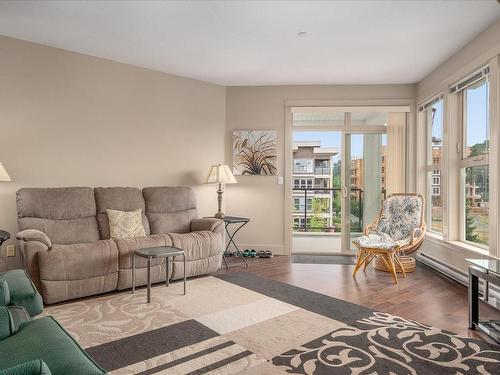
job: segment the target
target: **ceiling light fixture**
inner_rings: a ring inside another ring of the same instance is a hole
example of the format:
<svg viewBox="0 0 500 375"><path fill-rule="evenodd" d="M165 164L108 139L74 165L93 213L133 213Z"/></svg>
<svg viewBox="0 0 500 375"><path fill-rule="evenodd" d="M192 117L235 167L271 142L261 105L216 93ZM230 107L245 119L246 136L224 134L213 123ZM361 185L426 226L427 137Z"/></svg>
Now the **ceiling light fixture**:
<svg viewBox="0 0 500 375"><path fill-rule="evenodd" d="M297 33L297 37L299 37L304 38L308 36L308 33L305 31L301 31Z"/></svg>

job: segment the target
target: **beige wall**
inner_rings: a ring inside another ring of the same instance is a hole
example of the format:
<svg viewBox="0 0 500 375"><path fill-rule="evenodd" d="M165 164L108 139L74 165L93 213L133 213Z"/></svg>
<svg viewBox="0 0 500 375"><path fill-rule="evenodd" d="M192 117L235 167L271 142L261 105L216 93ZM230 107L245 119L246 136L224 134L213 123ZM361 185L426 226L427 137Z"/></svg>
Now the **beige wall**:
<svg viewBox="0 0 500 375"><path fill-rule="evenodd" d="M196 187L201 216L216 212L216 196L214 186L201 185L210 165L224 161L225 107L225 87L166 74L4 37L0 37L0 160L4 164L14 182L0 184L0 228L8 230L15 238L16 227L15 191L21 187L38 186L136 186L188 184ZM17 258L5 258L5 246L3 246L0 270L17 266Z"/></svg>
<svg viewBox="0 0 500 375"><path fill-rule="evenodd" d="M388 100L387 104L394 100L394 104L400 104L402 99L407 105L413 103L415 96L415 85L329 86L277 86L255 87L227 87L226 92L226 163L231 165L232 161L231 151L232 131L248 129L273 129L278 131L278 175L285 176L285 105L287 101L307 101L325 105L330 102L339 101L346 101L353 105L367 105L377 100ZM226 213L233 215L248 216L252 220L238 235L238 243L245 247L261 248L267 247L279 254L287 253L290 249L285 249L285 187L290 188L290 181L285 180L285 185L278 185L276 176L238 176L238 185L229 185L225 192Z"/></svg>
<svg viewBox="0 0 500 375"><path fill-rule="evenodd" d="M428 96L435 94L442 86L452 84L475 69L483 65L490 59L500 53L500 20L499 20L475 38L442 64L435 69L430 74L417 84L417 97L418 101L424 100Z"/></svg>

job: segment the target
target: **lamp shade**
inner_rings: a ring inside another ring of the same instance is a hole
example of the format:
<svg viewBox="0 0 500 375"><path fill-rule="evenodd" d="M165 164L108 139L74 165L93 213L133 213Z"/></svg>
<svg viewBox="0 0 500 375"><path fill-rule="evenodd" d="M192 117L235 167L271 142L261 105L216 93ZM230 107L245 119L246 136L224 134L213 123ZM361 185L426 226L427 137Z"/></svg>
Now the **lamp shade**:
<svg viewBox="0 0 500 375"><path fill-rule="evenodd" d="M1 162L0 163L0 181L4 182L9 181L11 181L10 177L7 172L5 168Z"/></svg>
<svg viewBox="0 0 500 375"><path fill-rule="evenodd" d="M211 167L207 178L206 183L222 183L226 184L237 183L237 181L234 176L229 167L230 166L218 164Z"/></svg>

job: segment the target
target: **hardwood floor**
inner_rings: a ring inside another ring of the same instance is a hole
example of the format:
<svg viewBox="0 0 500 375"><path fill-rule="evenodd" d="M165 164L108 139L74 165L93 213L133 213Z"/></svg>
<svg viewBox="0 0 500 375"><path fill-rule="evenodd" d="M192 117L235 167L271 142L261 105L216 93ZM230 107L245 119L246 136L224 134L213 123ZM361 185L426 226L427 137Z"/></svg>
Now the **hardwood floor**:
<svg viewBox="0 0 500 375"><path fill-rule="evenodd" d="M354 280L352 276L354 265L304 264L292 263L290 257L284 256L276 256L271 259L249 259L249 267L245 268L239 258L229 258L229 271L222 267L219 273L244 271L304 288L380 311L386 312L414 320L462 335L481 339L492 342L490 339L476 331L468 330L468 315L467 288L421 263L417 263L417 270L405 279L401 277L398 285L394 284L389 273L377 271L370 267L365 272L359 271ZM485 318L493 318L500 319L500 312L492 307L482 303L480 309L480 317Z"/></svg>

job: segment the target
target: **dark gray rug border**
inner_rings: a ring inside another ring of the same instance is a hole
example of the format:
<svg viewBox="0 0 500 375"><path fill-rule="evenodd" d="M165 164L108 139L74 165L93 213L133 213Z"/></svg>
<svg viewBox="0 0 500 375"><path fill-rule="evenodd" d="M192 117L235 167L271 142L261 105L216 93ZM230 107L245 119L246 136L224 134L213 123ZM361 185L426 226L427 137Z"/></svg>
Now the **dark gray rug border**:
<svg viewBox="0 0 500 375"><path fill-rule="evenodd" d="M123 338L85 349L85 350L101 367L108 371L111 371L144 361L162 354L168 353L187 346L195 344L221 335L193 319L170 325L157 329L129 336Z"/></svg>

